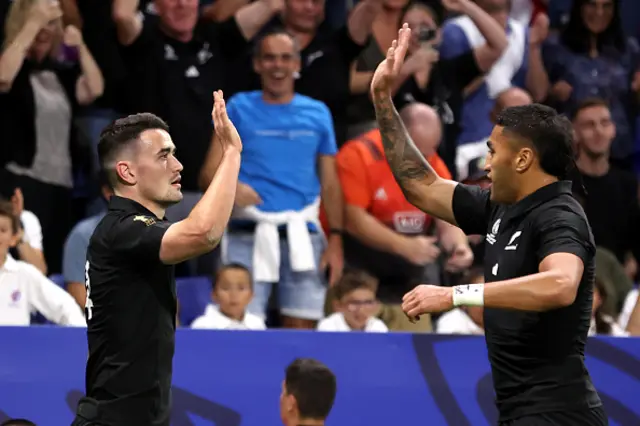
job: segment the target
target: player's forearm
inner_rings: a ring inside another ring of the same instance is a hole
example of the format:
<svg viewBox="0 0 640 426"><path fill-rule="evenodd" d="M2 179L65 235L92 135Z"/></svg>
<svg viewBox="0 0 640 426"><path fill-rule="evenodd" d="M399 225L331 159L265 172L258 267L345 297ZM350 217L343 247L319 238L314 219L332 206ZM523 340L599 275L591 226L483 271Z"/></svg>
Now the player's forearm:
<svg viewBox="0 0 640 426"><path fill-rule="evenodd" d="M484 284L484 306L489 308L512 309L526 311L544 311L569 306L574 302L576 295L576 287L570 278L557 271L546 271L514 279Z"/></svg>
<svg viewBox="0 0 640 426"><path fill-rule="evenodd" d="M215 247L221 238L228 223L234 204L241 159L240 152L229 147L223 154L219 165L204 195L191 212L187 219L196 228L202 244L209 250Z"/></svg>
<svg viewBox="0 0 640 426"><path fill-rule="evenodd" d="M411 139L394 105L390 93L375 91L373 95L373 101L377 120L380 130L386 158L395 178L408 201L419 198L421 191L437 179L437 174L422 155Z"/></svg>

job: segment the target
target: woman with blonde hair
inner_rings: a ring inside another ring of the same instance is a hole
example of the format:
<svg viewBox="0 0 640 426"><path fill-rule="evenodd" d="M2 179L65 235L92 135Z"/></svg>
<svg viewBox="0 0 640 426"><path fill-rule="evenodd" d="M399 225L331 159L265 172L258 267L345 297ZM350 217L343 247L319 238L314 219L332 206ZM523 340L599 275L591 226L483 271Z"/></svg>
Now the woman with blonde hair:
<svg viewBox="0 0 640 426"><path fill-rule="evenodd" d="M83 41L80 31L75 26L67 26L63 31L59 2L50 0L13 0L5 21L5 39L0 56L0 108L3 112L0 118L3 146L0 156L0 166L13 176L24 196L24 207L34 213L42 223L44 253L51 273L60 272L62 247L71 223L71 211L72 167L78 164L71 158L80 159L77 140L72 123L78 105L88 105L102 94L104 84L101 72Z"/></svg>

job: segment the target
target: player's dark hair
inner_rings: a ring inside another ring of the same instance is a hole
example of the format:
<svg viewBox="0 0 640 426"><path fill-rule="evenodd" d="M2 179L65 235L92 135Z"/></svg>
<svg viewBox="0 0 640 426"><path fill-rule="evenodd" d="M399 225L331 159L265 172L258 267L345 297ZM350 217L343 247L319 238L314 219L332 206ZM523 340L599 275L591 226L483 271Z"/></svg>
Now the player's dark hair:
<svg viewBox="0 0 640 426"><path fill-rule="evenodd" d="M11 228L14 235L18 233L20 226L19 218L14 214L13 206L10 202L4 201L0 201L0 217L6 217L10 219L11 223Z"/></svg>
<svg viewBox="0 0 640 426"><path fill-rule="evenodd" d="M212 284L213 288L215 289L217 283L224 272L231 270L238 270L242 271L246 273L248 277L252 287L253 288L251 271L250 273L249 269L245 265L238 263L232 262L234 263L228 263L223 265L218 268L214 274Z"/></svg>
<svg viewBox="0 0 640 426"><path fill-rule="evenodd" d="M0 426L37 426L36 424L31 421L21 418L17 418L19 419L10 419L0 423Z"/></svg>
<svg viewBox="0 0 640 426"><path fill-rule="evenodd" d="M143 132L148 130L155 129L169 131L169 127L165 121L153 114L149 113L140 113L116 120L107 126L101 133L98 145L98 154L101 167L107 178L112 188L117 184L118 180L117 174L112 169L112 165L116 160L117 156L122 152L123 148L127 147L138 139Z"/></svg>
<svg viewBox="0 0 640 426"><path fill-rule="evenodd" d="M328 416L332 408L335 399L337 388L336 378L333 372L325 365L319 361L309 358L298 358L291 363L286 369L285 374L285 387L286 393L295 397L299 412L301 418L319 420L325 420Z"/></svg>
<svg viewBox="0 0 640 426"><path fill-rule="evenodd" d="M597 97L590 97L586 98L577 104L575 108L572 111L571 116L571 120L574 121L577 117L583 110L595 107L603 107L608 109L610 108L609 104L605 99Z"/></svg>
<svg viewBox="0 0 640 426"><path fill-rule="evenodd" d="M276 27L269 30L260 35L253 45L253 57L257 58L261 56L263 44L266 39L273 36L284 35L288 37L292 40L294 48L294 53L299 57L301 49L298 42L295 36L294 36L283 27Z"/></svg>
<svg viewBox="0 0 640 426"><path fill-rule="evenodd" d="M351 269L344 272L339 280L332 289L332 295L335 300L340 300L347 295L352 292L359 289L366 289L371 290L374 294L377 292L378 284L378 279L364 271L355 269Z"/></svg>
<svg viewBox="0 0 640 426"><path fill-rule="evenodd" d="M573 132L571 123L565 116L558 114L554 108L535 103L533 104L511 107L507 108L499 113L496 120L496 124L504 128L503 132L512 135L530 145L537 154L541 168L546 173L560 179L567 179L576 167L573 146Z"/></svg>

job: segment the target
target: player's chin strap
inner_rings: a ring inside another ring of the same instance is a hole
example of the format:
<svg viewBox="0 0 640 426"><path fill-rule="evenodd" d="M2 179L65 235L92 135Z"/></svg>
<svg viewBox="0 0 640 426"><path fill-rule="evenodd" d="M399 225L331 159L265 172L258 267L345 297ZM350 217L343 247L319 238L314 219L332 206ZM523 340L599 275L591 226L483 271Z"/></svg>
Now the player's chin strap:
<svg viewBox="0 0 640 426"><path fill-rule="evenodd" d="M454 306L484 306L484 284L466 284L464 285L458 285L453 287L453 302Z"/></svg>

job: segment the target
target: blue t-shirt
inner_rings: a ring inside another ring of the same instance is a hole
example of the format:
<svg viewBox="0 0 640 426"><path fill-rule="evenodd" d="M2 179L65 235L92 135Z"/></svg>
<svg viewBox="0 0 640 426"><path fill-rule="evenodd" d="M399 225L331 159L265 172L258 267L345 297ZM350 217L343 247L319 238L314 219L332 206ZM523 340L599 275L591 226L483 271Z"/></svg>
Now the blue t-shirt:
<svg viewBox="0 0 640 426"><path fill-rule="evenodd" d="M328 108L324 103L296 93L290 104L270 104L264 102L261 91L239 93L230 98L227 104L228 115L236 127L243 143L243 149L239 180L250 186L259 194L264 202L257 207L266 212L275 212L287 210L300 210L312 203L320 194L320 183L317 165L318 156L336 154L337 150L332 119Z"/></svg>

